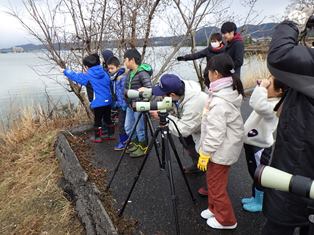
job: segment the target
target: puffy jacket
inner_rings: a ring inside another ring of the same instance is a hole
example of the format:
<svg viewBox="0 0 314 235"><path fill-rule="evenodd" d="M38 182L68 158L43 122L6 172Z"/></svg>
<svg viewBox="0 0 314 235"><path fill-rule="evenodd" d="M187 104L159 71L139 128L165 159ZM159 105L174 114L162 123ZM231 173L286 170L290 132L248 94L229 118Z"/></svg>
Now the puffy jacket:
<svg viewBox="0 0 314 235"><path fill-rule="evenodd" d="M97 65L90 68L85 72L87 73L77 73L69 69L65 69L64 71L64 75L73 81L85 86L89 83L90 83L94 93L93 98L90 105L92 109L99 107L101 107L111 105L112 101L112 99L110 89L110 79L108 73L106 73L101 65Z"/></svg>
<svg viewBox="0 0 314 235"><path fill-rule="evenodd" d="M256 86L250 98L249 105L254 109L246 121L244 125L245 132L245 136L244 143L262 148L268 148L272 146L274 142L274 138L273 135L276 130L278 122L278 118L274 109L274 108L280 99L279 97L269 98L268 97L267 89L264 87Z"/></svg>
<svg viewBox="0 0 314 235"><path fill-rule="evenodd" d="M136 71L134 71L130 70L126 79L124 88L125 92L126 93L128 89L132 89L136 90L140 88L141 87L145 87L150 88L152 87L151 76L153 72L151 66L147 64L142 64L140 65L139 65ZM128 98L127 103L131 103L131 100L129 99Z"/></svg>
<svg viewBox="0 0 314 235"><path fill-rule="evenodd" d="M235 74L237 74L240 78L241 66L243 65L244 51L244 45L243 40L240 34L239 33L235 33L235 35L232 41L227 43L226 47L225 48L225 52L228 53L233 60L235 67Z"/></svg>
<svg viewBox="0 0 314 235"><path fill-rule="evenodd" d="M243 122L240 110L243 98L242 95L239 95L237 90L233 90L232 86L230 86L213 93L212 97L204 111L202 119L201 136L201 151L211 156L210 162L211 161L217 164L226 165L233 165L238 159L242 150L244 131Z"/></svg>
<svg viewBox="0 0 314 235"><path fill-rule="evenodd" d="M125 99L124 92L125 81L127 77L127 75L125 72L125 68L120 68L116 73L111 76L112 87L113 89L113 94L115 102L114 106L121 109L126 110L127 106Z"/></svg>
<svg viewBox="0 0 314 235"><path fill-rule="evenodd" d="M213 56L221 53L224 52L225 48L224 46L218 49L213 48L210 46L209 46L204 49L195 53L185 55L184 58L184 59L188 61L189 60L194 60L206 57L206 66L204 72L204 78L206 79L208 76L208 63L209 61Z"/></svg>
<svg viewBox="0 0 314 235"><path fill-rule="evenodd" d="M177 104L177 116L169 115L172 120L174 120L179 130L183 137L188 137L186 136L192 135L193 139L195 143L195 148L198 152L200 144L201 124L202 112L207 100L207 94L201 91L201 87L197 82L193 81L189 81L185 80L185 92L184 96ZM169 122L169 129L172 134L179 136L177 130L172 122Z"/></svg>
<svg viewBox="0 0 314 235"><path fill-rule="evenodd" d="M275 147L271 164L274 167L294 175L300 175L314 179L314 143L313 139L314 135L314 56L314 50L298 44L298 30L295 23L286 21L279 24L275 29L269 50L267 61L269 70L275 77L289 86L290 88L287 93L284 101L278 126ZM281 224L292 226L308 225L308 206L313 205L313 201L301 196L296 196L291 193L268 189L265 191L264 206L264 213L267 218Z"/></svg>

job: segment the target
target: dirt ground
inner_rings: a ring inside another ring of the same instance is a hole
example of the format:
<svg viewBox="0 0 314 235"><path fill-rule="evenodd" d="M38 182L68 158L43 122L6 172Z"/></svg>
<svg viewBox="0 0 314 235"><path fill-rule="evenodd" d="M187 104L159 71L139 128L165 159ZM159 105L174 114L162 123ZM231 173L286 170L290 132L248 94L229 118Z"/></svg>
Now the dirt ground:
<svg viewBox="0 0 314 235"><path fill-rule="evenodd" d="M92 161L92 157L95 153L94 152L90 142L88 132L84 132L79 135L72 136L68 134L67 138L72 148L79 160L82 166L88 174L90 180L96 184L101 193L101 200L106 210L114 224L118 230L119 234L133 234L136 229L138 223L139 222L133 219L123 217L121 218L117 216L117 211L114 206L116 202L112 196L110 192L105 190L105 186L107 183L107 170L103 168L96 168Z"/></svg>

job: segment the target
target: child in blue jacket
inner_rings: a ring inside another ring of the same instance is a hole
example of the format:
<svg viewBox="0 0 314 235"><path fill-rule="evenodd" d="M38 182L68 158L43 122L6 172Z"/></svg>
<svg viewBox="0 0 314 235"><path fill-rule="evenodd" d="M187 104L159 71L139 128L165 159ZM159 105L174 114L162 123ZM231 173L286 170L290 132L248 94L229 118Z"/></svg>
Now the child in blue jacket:
<svg viewBox="0 0 314 235"><path fill-rule="evenodd" d="M124 91L125 81L127 77L126 69L122 67L120 67L120 62L118 58L114 56L107 60L107 64L108 70L111 76L112 95L113 97L114 102L113 107L114 107L118 110L119 120L119 140L117 144L115 145L114 150L123 150L125 147L128 136L125 131L124 127L126 114L127 104L125 100Z"/></svg>
<svg viewBox="0 0 314 235"><path fill-rule="evenodd" d="M86 71L83 73L77 73L69 69L65 69L63 72L66 77L73 81L77 83L86 86L89 82L93 89L93 96L90 105L94 112L94 127L95 135L93 139L92 137L92 142L96 143L100 143L103 141L101 137L103 136L102 131L102 120L104 120L108 127L108 135L112 135L114 131L114 126L111 119L111 109L112 99L110 89L110 79L108 73L105 72L103 68L100 64L100 60L98 54L95 53L90 55L83 58L83 63Z"/></svg>

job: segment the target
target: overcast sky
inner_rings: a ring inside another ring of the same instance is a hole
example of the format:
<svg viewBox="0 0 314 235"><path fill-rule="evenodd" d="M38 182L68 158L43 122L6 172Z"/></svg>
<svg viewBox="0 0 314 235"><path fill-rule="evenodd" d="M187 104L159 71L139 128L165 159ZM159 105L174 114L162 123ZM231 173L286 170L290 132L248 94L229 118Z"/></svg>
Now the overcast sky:
<svg viewBox="0 0 314 235"><path fill-rule="evenodd" d="M0 48L12 47L12 46L29 43L33 43L38 44L35 40L30 37L14 18L5 13L5 12L10 5L9 2L18 9L22 7L22 0L1 0L0 5L0 30L1 34L0 41ZM291 1L289 0L258 0L256 5L255 10L259 12L259 19L263 19L263 22L270 22L279 21L283 15L286 7ZM238 16L243 17L247 15L249 9L244 7L240 4L244 0L229 0L232 1L231 10Z"/></svg>

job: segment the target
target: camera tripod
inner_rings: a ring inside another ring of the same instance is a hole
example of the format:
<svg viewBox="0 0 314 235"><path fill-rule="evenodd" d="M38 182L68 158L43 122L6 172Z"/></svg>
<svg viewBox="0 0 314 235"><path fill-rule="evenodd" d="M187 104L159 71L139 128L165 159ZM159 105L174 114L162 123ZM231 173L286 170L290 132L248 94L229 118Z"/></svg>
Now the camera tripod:
<svg viewBox="0 0 314 235"><path fill-rule="evenodd" d="M169 131L168 123L170 122L167 120L168 112L157 112L160 119L159 124L154 133L148 145L148 147L141 165L135 177L131 188L124 202L122 207L119 211L119 216L122 216L127 204L130 197L133 191L141 173L144 167L150 153L157 139L159 134L161 134L161 144L162 149L161 168L166 170L169 181L171 194L172 203L172 207L175 221L176 229L176 233L180 235L180 230L178 218L177 207L177 200L175 192L174 179L173 177L172 164L170 152L170 148L172 149L188 190L193 201L195 201L192 191L183 170L183 166L179 157L177 150L176 150L174 141ZM170 142L170 147L169 146Z"/></svg>
<svg viewBox="0 0 314 235"><path fill-rule="evenodd" d="M148 139L148 134L147 127L149 128L151 136L153 136L154 132L154 128L152 123L148 112L146 110L145 112L141 112L137 119L136 118L135 124L128 139L126 143L126 145L121 154L118 162L114 169L113 174L109 181L107 187L106 185L106 190L108 190L110 188L113 181L123 159L125 155L127 149L135 133L136 129L137 126L142 116L144 116L144 120L145 132L146 139ZM155 148L156 154L160 166L161 168L161 162L159 153L158 148L159 143L157 139L156 139L153 144Z"/></svg>

